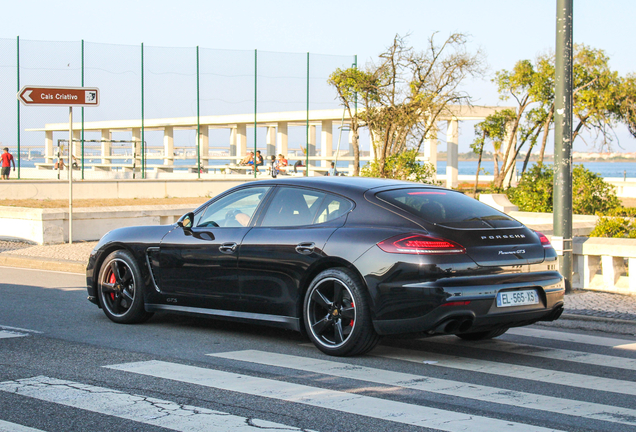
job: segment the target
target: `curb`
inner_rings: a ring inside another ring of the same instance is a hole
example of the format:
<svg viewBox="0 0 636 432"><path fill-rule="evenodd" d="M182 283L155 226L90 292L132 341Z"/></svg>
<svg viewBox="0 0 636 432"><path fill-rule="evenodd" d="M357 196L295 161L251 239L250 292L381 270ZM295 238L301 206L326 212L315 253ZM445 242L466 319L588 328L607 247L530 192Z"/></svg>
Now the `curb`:
<svg viewBox="0 0 636 432"><path fill-rule="evenodd" d="M563 313L559 319L570 320L585 321L606 322L620 324L636 325L636 320L628 320L615 318L605 317L600 317L587 315L567 313Z"/></svg>
<svg viewBox="0 0 636 432"><path fill-rule="evenodd" d="M52 258L39 257L36 259L29 257L4 253L0 253L0 266L55 271L80 274L85 274L87 263L80 261L60 260Z"/></svg>

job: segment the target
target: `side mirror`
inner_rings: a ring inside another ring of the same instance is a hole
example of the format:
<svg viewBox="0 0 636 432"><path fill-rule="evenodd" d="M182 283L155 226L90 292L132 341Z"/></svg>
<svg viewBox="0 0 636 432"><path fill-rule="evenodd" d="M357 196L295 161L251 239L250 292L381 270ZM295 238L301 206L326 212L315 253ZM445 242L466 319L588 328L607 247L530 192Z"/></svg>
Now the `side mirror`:
<svg viewBox="0 0 636 432"><path fill-rule="evenodd" d="M185 230L191 230L194 220L194 216L193 212L189 212L181 217L177 222L177 225L181 227Z"/></svg>

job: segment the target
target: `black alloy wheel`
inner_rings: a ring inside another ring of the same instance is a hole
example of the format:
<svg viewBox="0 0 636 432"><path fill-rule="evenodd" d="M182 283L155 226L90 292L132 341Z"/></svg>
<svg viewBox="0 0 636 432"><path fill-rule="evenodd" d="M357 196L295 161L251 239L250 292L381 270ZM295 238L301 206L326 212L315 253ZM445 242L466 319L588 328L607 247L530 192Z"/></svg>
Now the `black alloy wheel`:
<svg viewBox="0 0 636 432"><path fill-rule="evenodd" d="M135 261L128 251L119 250L111 253L104 261L99 273L98 284L98 289L101 305L108 318L117 323L138 323L146 321L153 314L145 311L144 306L141 274Z"/></svg>
<svg viewBox="0 0 636 432"><path fill-rule="evenodd" d="M310 338L317 348L327 354L337 356L349 356L363 354L373 349L380 339L373 328L365 293L357 275L345 268L336 268L323 271L312 282L305 296L304 305L304 317L306 329Z"/></svg>

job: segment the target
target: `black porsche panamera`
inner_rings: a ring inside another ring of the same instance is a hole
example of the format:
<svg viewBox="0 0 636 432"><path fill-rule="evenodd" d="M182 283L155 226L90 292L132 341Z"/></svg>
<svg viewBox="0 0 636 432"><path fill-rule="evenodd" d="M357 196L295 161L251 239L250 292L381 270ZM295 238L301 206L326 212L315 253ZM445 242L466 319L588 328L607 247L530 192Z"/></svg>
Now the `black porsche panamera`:
<svg viewBox="0 0 636 432"><path fill-rule="evenodd" d="M557 255L546 237L495 209L453 190L415 183L366 178L318 177L255 181L232 188L185 215L174 225L119 228L106 234L91 253L87 269L88 299L102 308L108 318L119 323L145 322L154 312L169 311L260 323L305 332L316 346L326 354L342 356L361 354L370 351L383 335L412 333L428 335L453 334L468 340L488 339L503 334L508 328L557 319L563 311L564 282L557 268Z"/></svg>

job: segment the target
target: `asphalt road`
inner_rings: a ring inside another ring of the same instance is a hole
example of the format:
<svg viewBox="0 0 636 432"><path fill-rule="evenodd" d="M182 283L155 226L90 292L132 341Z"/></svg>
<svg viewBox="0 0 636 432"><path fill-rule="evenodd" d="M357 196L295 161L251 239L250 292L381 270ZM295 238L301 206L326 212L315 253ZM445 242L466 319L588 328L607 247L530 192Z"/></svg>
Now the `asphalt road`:
<svg viewBox="0 0 636 432"><path fill-rule="evenodd" d="M271 430L360 431L411 431L434 430L457 431L636 431L636 337L625 332L613 333L611 327L587 329L588 323L564 326L534 326L513 330L494 341L470 343L451 337L412 340L387 338L368 356L342 359L324 356L300 335L289 331L205 319L158 314L143 325L118 325L110 322L98 308L86 300L83 275L0 267L0 432L9 431L240 431Z"/></svg>

